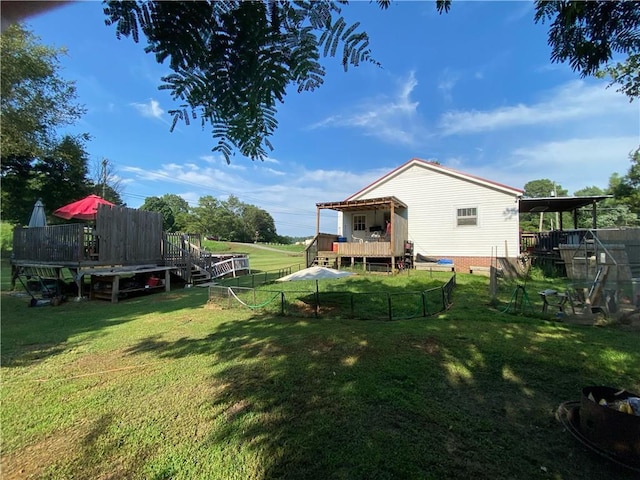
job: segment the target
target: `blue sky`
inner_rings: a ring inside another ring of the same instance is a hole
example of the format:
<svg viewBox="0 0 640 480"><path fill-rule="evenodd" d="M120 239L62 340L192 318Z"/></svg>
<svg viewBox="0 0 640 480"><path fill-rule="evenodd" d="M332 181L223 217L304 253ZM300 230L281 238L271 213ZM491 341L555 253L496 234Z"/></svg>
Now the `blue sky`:
<svg viewBox="0 0 640 480"><path fill-rule="evenodd" d="M533 24L533 2L454 2L448 15L437 15L434 2L396 2L385 12L369 2L354 2L342 10L347 20L358 20L370 35L373 54L383 67L366 64L344 73L338 59L325 59L327 74L320 90L299 94L292 88L278 112L279 129L271 140L275 148L266 161L258 163L236 155L230 165L210 149L214 144L209 131L197 125L181 125L171 134L168 111L175 105L166 91L159 91L160 77L170 72L130 39L116 40L113 27L105 27L101 2L77 2L55 9L25 22L44 43L69 49L62 59L62 77L76 82L79 103L86 105L87 113L74 128L76 132L88 132L93 139L86 145L93 163L108 157L121 181L123 199L130 207L139 207L146 197L174 193L196 206L199 198L208 194L224 200L230 193L271 213L280 235L305 236L315 234L315 203L342 200L413 157L438 161L443 165L520 189L530 180L549 178L572 192L588 186L606 187L611 173L625 174L630 166L628 154L640 144L640 101L631 103L604 80L578 77L567 65L550 64L545 25ZM335 216L323 213L321 231L336 232Z"/></svg>

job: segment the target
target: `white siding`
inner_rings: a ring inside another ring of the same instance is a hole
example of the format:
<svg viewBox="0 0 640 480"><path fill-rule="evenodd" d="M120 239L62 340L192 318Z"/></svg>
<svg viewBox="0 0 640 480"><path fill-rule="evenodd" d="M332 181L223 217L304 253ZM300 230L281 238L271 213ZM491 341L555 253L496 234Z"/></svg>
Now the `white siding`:
<svg viewBox="0 0 640 480"><path fill-rule="evenodd" d="M369 233L370 227L377 226L384 228L384 223L383 212L371 210L372 211L358 211L354 212L340 213L341 217L339 220L338 231L342 231L343 236L347 237L348 241L351 241L351 237L353 233L353 215L365 215L365 232L355 232L358 233Z"/></svg>
<svg viewBox="0 0 640 480"><path fill-rule="evenodd" d="M419 164L414 164L396 174L383 179L352 199L360 199L395 196L408 206L409 236L414 243L415 252L430 256L476 256L489 257L497 247L497 255L513 257L519 255L519 221L516 195L506 192L499 188L462 178L440 171L435 171ZM477 226L457 226L457 208L477 208L478 222Z"/></svg>

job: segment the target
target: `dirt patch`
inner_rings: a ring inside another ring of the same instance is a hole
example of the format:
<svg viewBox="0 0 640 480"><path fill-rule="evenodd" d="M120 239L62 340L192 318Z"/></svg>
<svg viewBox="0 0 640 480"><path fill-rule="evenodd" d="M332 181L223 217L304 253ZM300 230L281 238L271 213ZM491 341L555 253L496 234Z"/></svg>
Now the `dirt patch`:
<svg viewBox="0 0 640 480"><path fill-rule="evenodd" d="M431 356L436 356L440 351L440 346L437 340L433 337L428 337L413 345L416 348Z"/></svg>
<svg viewBox="0 0 640 480"><path fill-rule="evenodd" d="M222 305L223 304L217 303L213 300L209 300L204 306L205 309L219 311L227 309Z"/></svg>
<svg viewBox="0 0 640 480"><path fill-rule="evenodd" d="M31 478L38 478L42 476L44 468L47 468L56 463L65 463L72 459L67 455L77 449L83 435L78 428L62 432L56 432L56 434L41 440L33 444L8 454L3 453L2 458L0 462L3 480L7 480Z"/></svg>
<svg viewBox="0 0 640 480"><path fill-rule="evenodd" d="M231 421L236 417L251 407L251 403L244 399L237 402L227 409L224 413L227 421Z"/></svg>

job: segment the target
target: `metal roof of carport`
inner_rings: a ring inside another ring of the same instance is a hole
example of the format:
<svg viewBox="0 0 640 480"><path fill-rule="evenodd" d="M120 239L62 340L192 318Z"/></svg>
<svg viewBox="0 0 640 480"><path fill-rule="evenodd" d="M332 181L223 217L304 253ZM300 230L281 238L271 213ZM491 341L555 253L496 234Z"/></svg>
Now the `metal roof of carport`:
<svg viewBox="0 0 640 480"><path fill-rule="evenodd" d="M587 206L592 206L605 199L614 197L611 195L598 195L594 196L560 197L520 198L519 203L520 207L519 209L520 213L551 212L562 212L573 211L579 208Z"/></svg>

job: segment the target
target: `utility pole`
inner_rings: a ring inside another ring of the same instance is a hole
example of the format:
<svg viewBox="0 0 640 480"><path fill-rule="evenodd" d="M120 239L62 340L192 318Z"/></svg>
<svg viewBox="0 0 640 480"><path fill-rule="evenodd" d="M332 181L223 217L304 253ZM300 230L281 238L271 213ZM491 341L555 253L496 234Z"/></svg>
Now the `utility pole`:
<svg viewBox="0 0 640 480"><path fill-rule="evenodd" d="M107 173L107 164L108 162L106 158L103 158L102 163L102 181L103 179L102 186L102 198L105 198L106 193Z"/></svg>

